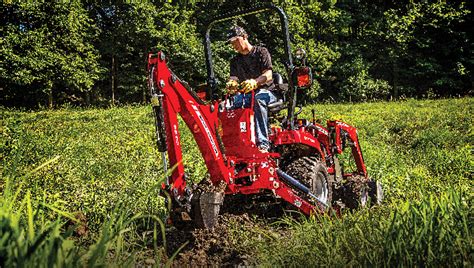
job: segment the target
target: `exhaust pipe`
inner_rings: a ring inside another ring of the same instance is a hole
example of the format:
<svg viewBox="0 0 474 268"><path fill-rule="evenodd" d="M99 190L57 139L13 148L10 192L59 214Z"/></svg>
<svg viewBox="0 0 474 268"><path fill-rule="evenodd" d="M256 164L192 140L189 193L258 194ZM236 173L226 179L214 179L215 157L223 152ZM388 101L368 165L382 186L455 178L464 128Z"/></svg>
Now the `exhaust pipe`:
<svg viewBox="0 0 474 268"><path fill-rule="evenodd" d="M309 191L311 190L297 180L292 177L286 173L279 169L276 169L277 173L281 179L282 179L294 188L310 196L310 197L318 202L318 204L325 208L328 208L328 205L322 201Z"/></svg>

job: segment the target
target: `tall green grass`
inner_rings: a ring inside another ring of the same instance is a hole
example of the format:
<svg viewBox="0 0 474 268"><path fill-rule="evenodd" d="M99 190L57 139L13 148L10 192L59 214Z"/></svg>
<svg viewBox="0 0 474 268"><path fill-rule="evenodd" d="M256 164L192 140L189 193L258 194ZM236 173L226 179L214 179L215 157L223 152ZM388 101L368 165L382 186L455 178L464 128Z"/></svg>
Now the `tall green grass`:
<svg viewBox="0 0 474 268"><path fill-rule="evenodd" d="M472 212L470 195L472 189L474 129L472 122L474 103L472 98L459 99L349 104L322 104L306 107L301 117L310 118L312 107L323 121L327 119L341 119L357 127L369 174L385 185L385 204L379 209L357 211L340 219L314 219L290 225L290 231L285 232L291 239L259 241L253 231L235 227L235 245L258 256L256 263L289 265L310 264L344 265L397 264L396 257L405 265L438 265L437 256L440 264L464 265L472 263ZM77 252L83 265L92 244L102 243L96 263L104 263L108 251L113 257L128 252L135 252L144 258L161 259L164 253L157 243L161 228L158 219L165 218L164 200L158 196L160 182L163 177L159 153L156 149L151 109L147 106L129 106L109 109L63 109L48 111L27 112L2 109L0 145L0 180L2 225L12 232L10 240L1 235L0 242L21 240L23 249L14 252L26 252L38 236L47 228L49 237L70 250L60 249L54 252ZM193 181L205 177L206 169L190 132L181 126L182 141L186 171ZM90 234L72 239L64 225L69 219L64 214L57 220L60 211L85 214ZM454 223L460 215L468 216L467 232ZM58 257L55 262L74 263L76 257ZM25 256L11 251L2 251L2 261L7 256ZM125 258L112 260L124 264L138 261ZM35 250L44 262L47 251ZM101 242L105 233L114 238L108 242ZM136 215L153 215L157 218L141 216L130 221ZM280 255L293 261L278 260ZM439 247L432 246L437 241L444 244ZM455 261L447 255L458 256Z"/></svg>
<svg viewBox="0 0 474 268"><path fill-rule="evenodd" d="M272 267L276 266L291 267L305 266L309 267L322 266L332 267L337 266L390 266L471 266L473 262L473 226L472 199L463 198L461 193L454 191L449 191L439 196L427 196L416 202L405 202L396 208L378 208L374 210L367 209L350 214L346 214L342 217L317 216L302 221L298 221L288 218L281 222L292 230L283 236L279 235L267 235L253 240L251 244L252 252L257 252L259 256L255 258L260 265Z"/></svg>
<svg viewBox="0 0 474 268"><path fill-rule="evenodd" d="M107 221L103 223L95 239L86 246L79 243L78 237L75 231L77 227L84 223L77 219L70 213L62 211L50 204L45 200L32 200L30 190L26 190L26 195L20 199L23 183L16 187L7 179L4 191L0 197L0 267L75 267L120 266L129 267L140 262L138 251L148 249L148 245L144 243L140 245L138 237L138 229L141 224L140 220L146 220L153 223L152 237L154 246L153 252L148 252L147 258L157 265L170 266L179 250L172 257L167 256L166 245L165 227L163 221L155 215L132 215L131 211L122 203L117 204L111 213ZM157 241L161 241L159 247Z"/></svg>
<svg viewBox="0 0 474 268"><path fill-rule="evenodd" d="M86 215L89 226L95 234L110 215L116 203L120 202L130 205L135 213L158 215L164 214L163 199L159 197L159 184L163 177L158 153L155 148L153 140L153 121L145 106L108 109L40 111L31 113L26 112L4 111L2 130L2 178L9 178L15 183L17 179L28 173L42 163L52 158L58 158L55 163L26 178L26 184L35 198L45 198L60 208L72 212L81 212Z"/></svg>
<svg viewBox="0 0 474 268"><path fill-rule="evenodd" d="M440 194L450 188L461 189L465 192L469 192L472 186L472 176L474 161L472 154L474 139L473 117L474 113L474 102L472 98L462 99L430 100L416 101L372 103L325 105L318 105L307 107L303 116L310 117L310 109L314 107L322 119L341 119L358 128L359 137L363 152L365 161L368 167L369 175L383 182L385 186L387 201L394 202L417 199L433 193Z"/></svg>

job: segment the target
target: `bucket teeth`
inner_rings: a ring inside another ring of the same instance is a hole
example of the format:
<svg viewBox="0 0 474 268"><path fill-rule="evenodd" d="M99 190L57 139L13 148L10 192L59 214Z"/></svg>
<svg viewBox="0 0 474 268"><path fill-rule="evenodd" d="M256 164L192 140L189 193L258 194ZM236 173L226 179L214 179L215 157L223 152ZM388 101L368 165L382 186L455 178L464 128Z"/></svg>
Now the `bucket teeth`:
<svg viewBox="0 0 474 268"><path fill-rule="evenodd" d="M196 227L201 228L212 229L216 225L218 218L220 208L223 202L224 197L224 193L210 192L205 192L198 194L193 197L193 216Z"/></svg>

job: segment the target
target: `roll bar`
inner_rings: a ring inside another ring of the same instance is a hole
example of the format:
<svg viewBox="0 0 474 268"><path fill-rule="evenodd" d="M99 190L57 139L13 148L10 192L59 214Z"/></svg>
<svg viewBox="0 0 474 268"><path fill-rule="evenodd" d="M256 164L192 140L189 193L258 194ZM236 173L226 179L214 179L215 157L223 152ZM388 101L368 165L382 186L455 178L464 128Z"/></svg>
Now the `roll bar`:
<svg viewBox="0 0 474 268"><path fill-rule="evenodd" d="M259 6L235 12L220 15L211 19L211 21L207 24L206 28L204 44L206 60L206 65L208 77L208 84L213 92L216 90L216 81L213 66L210 32L213 26L218 23L234 19L235 18L262 13L268 11L276 11L279 15L283 33L283 38L287 60L288 61L284 64L288 67L293 66L292 59L289 35L288 25L288 21L286 15L282 9L272 4L264 4Z"/></svg>
<svg viewBox="0 0 474 268"><path fill-rule="evenodd" d="M279 16L282 29L282 35L286 57L286 61L284 64L286 68L290 92L290 105L288 109L288 122L291 126L293 128L294 109L296 104L296 89L293 85L293 82L291 78L294 67L292 58L287 16L281 8L269 3L250 8L220 15L212 18L205 28L206 29L205 34L204 44L208 82L207 96L212 100L218 98L214 95L217 90L217 83L213 67L210 32L213 26L218 23L234 19L235 18L271 11L277 12Z"/></svg>

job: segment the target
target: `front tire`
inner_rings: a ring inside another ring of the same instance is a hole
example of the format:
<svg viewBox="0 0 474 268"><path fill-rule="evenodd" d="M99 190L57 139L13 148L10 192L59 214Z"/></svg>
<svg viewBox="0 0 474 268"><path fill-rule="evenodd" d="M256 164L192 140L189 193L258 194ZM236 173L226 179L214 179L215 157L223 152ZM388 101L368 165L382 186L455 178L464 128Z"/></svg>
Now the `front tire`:
<svg viewBox="0 0 474 268"><path fill-rule="evenodd" d="M344 206L350 209L355 209L365 207L370 204L371 205L378 205L382 203L383 197L383 192L381 184L377 181L367 178L361 175L354 175L345 179L344 184L335 190L336 201L339 200L344 204Z"/></svg>

